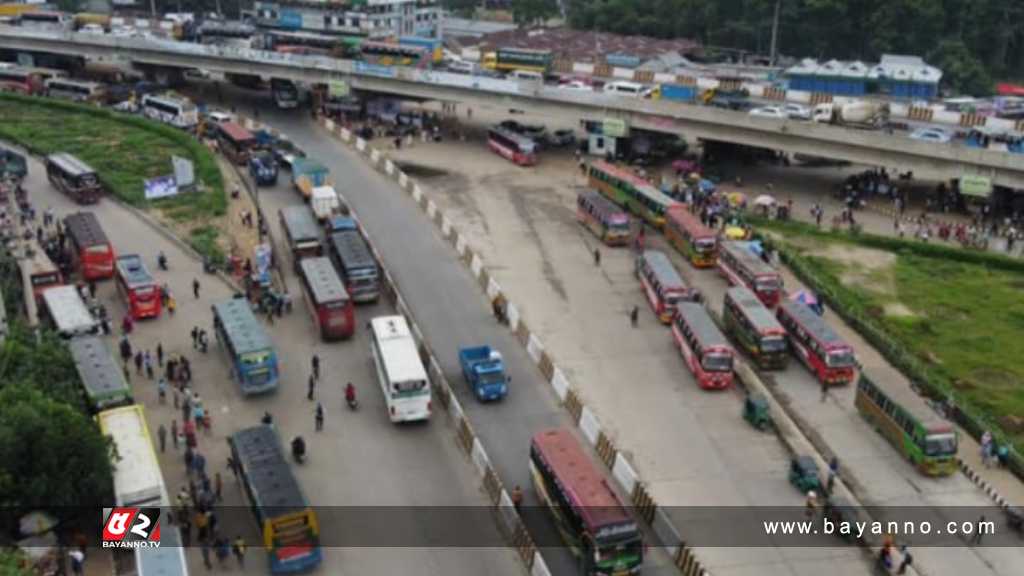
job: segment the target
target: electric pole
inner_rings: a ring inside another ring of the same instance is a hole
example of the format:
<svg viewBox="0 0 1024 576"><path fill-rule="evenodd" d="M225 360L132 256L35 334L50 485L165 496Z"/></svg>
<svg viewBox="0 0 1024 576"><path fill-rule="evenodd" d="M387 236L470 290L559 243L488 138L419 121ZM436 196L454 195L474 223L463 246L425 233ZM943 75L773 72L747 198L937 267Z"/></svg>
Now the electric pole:
<svg viewBox="0 0 1024 576"><path fill-rule="evenodd" d="M772 27L770 47L770 66L774 66L777 58L777 41L780 16L780 12L782 0L776 0Z"/></svg>

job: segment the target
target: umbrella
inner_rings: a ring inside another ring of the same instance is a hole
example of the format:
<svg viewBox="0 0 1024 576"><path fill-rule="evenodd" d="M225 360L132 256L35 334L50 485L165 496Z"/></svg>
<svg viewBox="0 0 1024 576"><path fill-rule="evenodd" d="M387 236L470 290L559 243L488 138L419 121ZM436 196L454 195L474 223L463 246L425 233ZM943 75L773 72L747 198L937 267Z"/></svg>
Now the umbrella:
<svg viewBox="0 0 1024 576"><path fill-rule="evenodd" d="M747 232L744 228L737 226L728 226L725 230L725 234L728 239L733 240L744 240L747 236Z"/></svg>
<svg viewBox="0 0 1024 576"><path fill-rule="evenodd" d="M730 204L735 207L738 206L743 206L746 204L747 200L746 196L742 193L738 192L733 192L729 194L728 193L727 198Z"/></svg>
<svg viewBox="0 0 1024 576"><path fill-rule="evenodd" d="M757 197L754 201L754 205L767 207L774 206L777 202L775 198L771 196L766 194L762 194Z"/></svg>
<svg viewBox="0 0 1024 576"><path fill-rule="evenodd" d="M701 179L698 186L700 191L703 193L713 193L716 189L715 183L710 180L706 179Z"/></svg>
<svg viewBox="0 0 1024 576"><path fill-rule="evenodd" d="M790 300L804 304L820 316L824 313L823 305L815 294L806 290L799 290L790 296Z"/></svg>
<svg viewBox="0 0 1024 576"><path fill-rule="evenodd" d="M57 519L45 512L36 511L27 514L20 519L19 528L21 534L28 535L39 535L47 532L57 525Z"/></svg>

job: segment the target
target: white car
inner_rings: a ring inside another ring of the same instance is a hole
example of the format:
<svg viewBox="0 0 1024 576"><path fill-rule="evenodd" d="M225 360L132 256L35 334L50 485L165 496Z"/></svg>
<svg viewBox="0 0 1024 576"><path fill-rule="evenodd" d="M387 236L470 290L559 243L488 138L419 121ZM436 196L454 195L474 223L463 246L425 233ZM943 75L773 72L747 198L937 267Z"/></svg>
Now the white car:
<svg viewBox="0 0 1024 576"><path fill-rule="evenodd" d="M136 32L134 28L125 26L116 26L111 29L110 35L117 37L133 37Z"/></svg>
<svg viewBox="0 0 1024 576"><path fill-rule="evenodd" d="M917 130L910 134L910 138L921 141L941 143L949 143L952 139L952 134L943 129L931 127L933 128L922 128Z"/></svg>
<svg viewBox="0 0 1024 576"><path fill-rule="evenodd" d="M781 106L765 106L752 109L749 111L749 115L759 117L781 119L786 119L789 117L786 111Z"/></svg>
<svg viewBox="0 0 1024 576"><path fill-rule="evenodd" d="M589 85L584 82L578 80L574 80L569 82L558 85L558 89L592 92L593 88Z"/></svg>
<svg viewBox="0 0 1024 576"><path fill-rule="evenodd" d="M785 103L782 107L788 118L799 120L811 120L811 111L807 108L799 104L793 103Z"/></svg>
<svg viewBox="0 0 1024 576"><path fill-rule="evenodd" d="M226 112L214 110L207 113L206 116L209 121L218 124L223 124L229 122L233 122L235 119L233 114Z"/></svg>
<svg viewBox="0 0 1024 576"><path fill-rule="evenodd" d="M85 25L80 29L79 28L79 33L88 34L104 34L105 32L104 28L98 24L94 24L90 23Z"/></svg>

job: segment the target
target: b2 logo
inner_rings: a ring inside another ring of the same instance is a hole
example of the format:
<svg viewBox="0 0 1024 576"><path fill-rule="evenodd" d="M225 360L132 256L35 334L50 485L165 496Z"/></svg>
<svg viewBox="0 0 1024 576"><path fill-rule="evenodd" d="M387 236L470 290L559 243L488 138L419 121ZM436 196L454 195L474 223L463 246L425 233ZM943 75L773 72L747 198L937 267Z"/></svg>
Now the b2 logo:
<svg viewBox="0 0 1024 576"><path fill-rule="evenodd" d="M159 519L161 510L156 508L118 507L110 509L104 521L102 539L105 546L109 543L130 542L160 542L160 534Z"/></svg>

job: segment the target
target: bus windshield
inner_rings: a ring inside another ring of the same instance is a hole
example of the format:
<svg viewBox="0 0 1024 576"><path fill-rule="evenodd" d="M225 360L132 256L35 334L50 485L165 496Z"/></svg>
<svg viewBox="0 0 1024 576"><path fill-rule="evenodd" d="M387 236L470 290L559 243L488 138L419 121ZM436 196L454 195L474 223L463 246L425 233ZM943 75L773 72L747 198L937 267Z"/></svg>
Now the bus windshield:
<svg viewBox="0 0 1024 576"><path fill-rule="evenodd" d="M426 382L422 380L410 380L412 381L397 382L393 384L393 391L396 396L414 396L426 388Z"/></svg>
<svg viewBox="0 0 1024 576"><path fill-rule="evenodd" d="M928 435L925 440L925 453L929 456L943 456L956 454L957 450L957 439L955 433L944 433Z"/></svg>
<svg viewBox="0 0 1024 576"><path fill-rule="evenodd" d="M610 573L617 565L632 565L640 558L642 550L642 541L638 538L633 538L623 542L615 543L599 544L595 552L595 563L597 567L606 570Z"/></svg>
<svg viewBox="0 0 1024 576"><path fill-rule="evenodd" d="M731 355L723 354L708 354L703 357L701 364L705 371L714 372L731 372L733 364Z"/></svg>
<svg viewBox="0 0 1024 576"><path fill-rule="evenodd" d="M829 352L827 355L826 360L827 366L831 368L843 368L852 366L855 364L853 351L848 349Z"/></svg>
<svg viewBox="0 0 1024 576"><path fill-rule="evenodd" d="M265 351L260 352L255 352L242 355L239 359L242 364L246 366L255 366L263 364L269 359L270 353Z"/></svg>
<svg viewBox="0 0 1024 576"><path fill-rule="evenodd" d="M694 241L694 245L695 249L699 252L707 252L713 250L715 246L716 242L714 239L702 238Z"/></svg>
<svg viewBox="0 0 1024 576"><path fill-rule="evenodd" d="M607 227L610 231L623 232L629 233L630 227L628 219L610 219L607 225Z"/></svg>
<svg viewBox="0 0 1024 576"><path fill-rule="evenodd" d="M766 353L784 351L786 346L786 340L781 336L769 336L761 339L760 344L761 350Z"/></svg>
<svg viewBox="0 0 1024 576"><path fill-rule="evenodd" d="M769 292L777 290L779 287L779 280L776 278L765 278L756 280L756 290L759 292Z"/></svg>

